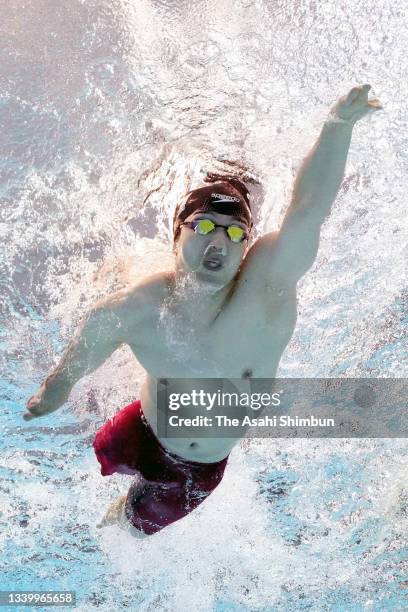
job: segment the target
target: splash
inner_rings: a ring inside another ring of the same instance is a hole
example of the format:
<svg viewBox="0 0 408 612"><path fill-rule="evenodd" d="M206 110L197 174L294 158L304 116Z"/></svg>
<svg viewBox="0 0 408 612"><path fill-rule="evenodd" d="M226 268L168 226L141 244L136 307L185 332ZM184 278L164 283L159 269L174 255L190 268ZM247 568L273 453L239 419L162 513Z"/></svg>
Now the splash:
<svg viewBox="0 0 408 612"><path fill-rule="evenodd" d="M262 184L263 191L253 183L256 235L276 229L288 203L297 168L316 138L329 106L353 84L369 81L385 107L383 113L356 126L343 185L322 232L318 260L299 286L299 315L296 331L281 361L278 376L309 377L326 376L403 377L407 374L406 309L407 217L406 213L407 121L407 27L399 5L358 0L347 7L329 2L167 2L163 0L80 1L12 0L3 8L1 25L0 164L0 280L2 427L1 491L5 498L0 519L3 582L16 588L77 588L80 610L100 609L227 610L304 609L319 604L322 609L402 609L405 602L407 513L405 489L408 452L402 441L245 441L233 451L225 479L203 507L156 538L140 543L129 541L111 527L101 536L94 527L111 501L129 487L127 477L100 478L90 447L97 425L139 394L142 369L126 347L77 388L65 410L28 425L21 422L24 403L52 368L87 309L102 296L171 266L171 224L174 208L184 193L199 183L207 172L246 172Z"/></svg>

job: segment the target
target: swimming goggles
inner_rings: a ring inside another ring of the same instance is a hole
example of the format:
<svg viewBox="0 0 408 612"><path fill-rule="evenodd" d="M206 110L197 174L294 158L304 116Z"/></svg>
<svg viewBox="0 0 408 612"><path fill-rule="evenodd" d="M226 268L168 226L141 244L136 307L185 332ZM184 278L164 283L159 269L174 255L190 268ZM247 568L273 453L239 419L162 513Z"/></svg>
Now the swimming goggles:
<svg viewBox="0 0 408 612"><path fill-rule="evenodd" d="M239 226L232 224L228 226L220 225L216 224L210 219L202 219L193 221L180 223L181 225L186 226L192 229L197 233L201 235L207 235L211 233L218 227L223 227L225 230L230 240L235 243L240 243L243 241L248 239L249 235L247 231L243 228Z"/></svg>

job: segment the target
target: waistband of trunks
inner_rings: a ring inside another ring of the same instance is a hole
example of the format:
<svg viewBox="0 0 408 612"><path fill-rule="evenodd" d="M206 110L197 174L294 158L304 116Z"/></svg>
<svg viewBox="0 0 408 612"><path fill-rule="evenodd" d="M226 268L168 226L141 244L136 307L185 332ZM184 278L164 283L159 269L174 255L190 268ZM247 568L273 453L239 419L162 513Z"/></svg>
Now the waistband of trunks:
<svg viewBox="0 0 408 612"><path fill-rule="evenodd" d="M167 457L174 462L178 464L182 463L186 467L192 468L197 467L204 468L202 467L218 464L226 459L214 462L209 463L203 462L198 462L191 460L186 459L176 454L170 452L165 448L152 428L146 418L143 412L142 408L140 408L140 417L145 427L151 436L153 436L157 442L158 445Z"/></svg>

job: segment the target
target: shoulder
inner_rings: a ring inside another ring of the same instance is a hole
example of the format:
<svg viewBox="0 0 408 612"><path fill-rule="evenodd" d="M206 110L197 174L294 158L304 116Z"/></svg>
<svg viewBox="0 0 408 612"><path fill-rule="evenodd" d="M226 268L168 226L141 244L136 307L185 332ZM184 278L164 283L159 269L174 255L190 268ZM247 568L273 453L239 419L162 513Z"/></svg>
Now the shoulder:
<svg viewBox="0 0 408 612"><path fill-rule="evenodd" d="M274 231L263 235L256 239L254 243L250 247L247 252L245 259L245 261L250 261L256 258L263 257L263 256L271 253L276 246L279 235L279 231Z"/></svg>
<svg viewBox="0 0 408 612"><path fill-rule="evenodd" d="M273 276L280 276L279 263L279 258L277 257L279 233L277 230L266 234L258 238L250 247L245 255L240 271L241 274L245 276L246 280L266 280Z"/></svg>
<svg viewBox="0 0 408 612"><path fill-rule="evenodd" d="M238 275L236 287L236 296L251 296L251 304L256 301L276 307L281 304L296 300L298 278L292 274L283 263L280 255L279 232L275 231L261 236L251 246L245 256Z"/></svg>
<svg viewBox="0 0 408 612"><path fill-rule="evenodd" d="M247 253L242 266L242 272L246 275L247 281L252 279L256 281L277 281L284 286L295 290L298 282L311 266L315 258L318 245L306 228L303 228L303 234L300 230L301 221L298 219L290 220L278 231L270 232L258 238L250 248Z"/></svg>
<svg viewBox="0 0 408 612"><path fill-rule="evenodd" d="M131 293L133 300L139 301L149 308L153 308L157 305L161 305L163 301L167 298L174 283L174 272L160 272L145 278L139 283L132 288Z"/></svg>
<svg viewBox="0 0 408 612"><path fill-rule="evenodd" d="M130 317L133 323L141 322L154 311L157 305L161 304L168 294L172 278L171 272L162 272L149 276L135 284L115 292L104 297L95 304L95 308L107 311L118 317L126 323Z"/></svg>

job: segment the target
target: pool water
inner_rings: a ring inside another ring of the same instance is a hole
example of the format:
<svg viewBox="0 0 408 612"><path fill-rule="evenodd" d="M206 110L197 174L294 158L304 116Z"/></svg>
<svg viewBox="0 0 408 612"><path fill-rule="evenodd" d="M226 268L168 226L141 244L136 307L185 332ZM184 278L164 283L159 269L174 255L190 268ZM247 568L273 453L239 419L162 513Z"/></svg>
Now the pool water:
<svg viewBox="0 0 408 612"><path fill-rule="evenodd" d="M355 1L352 6L307 0L298 2L126 0L71 0L12 0L3 11L1 23L0 164L0 408L1 412L0 463L0 565L2 590L75 590L78 610L187 610L227 612L315 610L346 611L406 610L408 585L408 537L407 448L405 440L245 440L233 450L223 481L203 505L186 518L147 540L135 541L114 527L98 530L96 525L112 500L126 492L131 480L126 476L102 477L91 444L96 430L109 417L138 396L143 371L127 348L120 349L102 368L76 386L66 407L44 418L23 422L24 404L54 366L86 310L98 297L170 265L171 216L177 199L209 170L242 169L262 183L264 193L255 189L256 236L276 228L289 201L296 170L314 142L330 106L354 84L369 82L385 109L355 127L343 185L322 232L318 260L298 286L298 323L276 375L284 377L356 377L403 378L407 376L407 217L406 213L407 125L406 43L408 31L402 8L390 2Z"/></svg>

